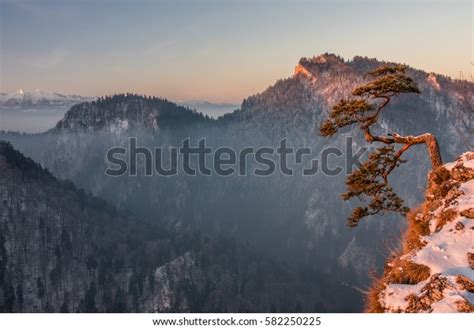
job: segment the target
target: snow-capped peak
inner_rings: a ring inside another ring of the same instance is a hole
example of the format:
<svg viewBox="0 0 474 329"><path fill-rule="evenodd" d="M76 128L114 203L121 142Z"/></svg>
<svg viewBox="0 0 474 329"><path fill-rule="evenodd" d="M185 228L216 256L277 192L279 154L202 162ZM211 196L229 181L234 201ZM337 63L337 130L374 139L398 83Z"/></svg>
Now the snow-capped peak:
<svg viewBox="0 0 474 329"><path fill-rule="evenodd" d="M93 98L74 95L64 95L59 93L43 91L39 89L36 89L32 91L25 91L19 88L17 91L10 93L4 93L0 94L0 105L8 106L45 104L44 105L52 104L50 105L59 105L76 103L93 100Z"/></svg>

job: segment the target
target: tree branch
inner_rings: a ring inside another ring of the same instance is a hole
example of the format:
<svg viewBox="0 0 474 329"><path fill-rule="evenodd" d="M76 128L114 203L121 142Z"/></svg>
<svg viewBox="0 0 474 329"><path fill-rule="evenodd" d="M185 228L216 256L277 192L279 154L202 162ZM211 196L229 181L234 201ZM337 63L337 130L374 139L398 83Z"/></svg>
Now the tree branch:
<svg viewBox="0 0 474 329"><path fill-rule="evenodd" d="M376 99L379 98L385 99L384 100L378 107L375 114L369 117L362 118L358 121L367 123L369 125L373 124L378 117L382 109L386 107L389 103L391 99L390 98L389 96L383 95L374 95L374 97L372 97Z"/></svg>
<svg viewBox="0 0 474 329"><path fill-rule="evenodd" d="M388 184L388 177L390 173L394 170L398 163L403 153L409 149L413 144L406 144L401 148L400 148L398 152L395 154L394 158L394 162L387 170L383 175L383 178L386 184Z"/></svg>
<svg viewBox="0 0 474 329"><path fill-rule="evenodd" d="M370 132L370 128L366 125L362 125L361 128L363 130L365 139L367 142L371 143L375 141L384 143L390 145L395 143L399 144L408 145L406 148L402 147L403 150L402 155L410 146L418 144L426 144L429 154L432 166L433 169L438 167L442 165L442 160L440 152L438 143L433 134L427 133L421 135L415 136L411 135L407 136L402 136L396 133L393 133L389 136L380 136L374 135Z"/></svg>

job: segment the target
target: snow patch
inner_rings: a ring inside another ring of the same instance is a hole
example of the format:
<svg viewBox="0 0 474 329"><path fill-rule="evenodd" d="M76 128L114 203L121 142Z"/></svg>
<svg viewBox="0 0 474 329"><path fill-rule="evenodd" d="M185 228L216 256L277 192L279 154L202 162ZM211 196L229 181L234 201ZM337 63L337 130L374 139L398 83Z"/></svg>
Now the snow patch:
<svg viewBox="0 0 474 329"><path fill-rule="evenodd" d="M430 278L413 285L405 284L386 284L385 288L379 293L379 300L382 307L389 312L408 311L410 296L415 296L423 306L422 311L439 312L459 312L458 303L466 303L470 308L474 303L474 295L461 287L457 281L460 275L474 282L474 271L469 261L468 253L474 253L474 219L460 214L474 207L474 179L469 176L468 180L453 185L452 189L458 189L460 193L453 194L457 197L447 200L449 195L453 195L448 192L437 208L429 213L431 231L430 235L420 237L424 243L423 247L400 257L416 264L427 266L430 270ZM444 165L446 169L452 172L462 167L472 170L474 166L474 152L468 152L460 156L455 162ZM447 210L454 212L455 216L440 228L435 229L437 225L437 216ZM429 295L433 278L442 283L434 298Z"/></svg>

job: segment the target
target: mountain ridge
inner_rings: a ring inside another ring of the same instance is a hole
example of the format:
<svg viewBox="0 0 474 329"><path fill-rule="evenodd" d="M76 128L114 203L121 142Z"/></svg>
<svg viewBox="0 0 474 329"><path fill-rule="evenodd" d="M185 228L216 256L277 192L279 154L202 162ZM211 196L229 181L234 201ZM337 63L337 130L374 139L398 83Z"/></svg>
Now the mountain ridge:
<svg viewBox="0 0 474 329"><path fill-rule="evenodd" d="M69 105L86 101L90 101L95 99L95 97L87 97L76 95L64 95L59 93L53 92L46 92L39 89L32 91L24 91L20 89L15 92L11 93L0 93L0 106L8 107L29 106L44 106L48 105L53 106L60 106Z"/></svg>
<svg viewBox="0 0 474 329"><path fill-rule="evenodd" d="M264 257L250 248L229 238L208 237L189 230L170 233L156 223L147 223L125 215L109 204L77 188L70 182L57 179L48 171L14 149L10 143L0 142L0 312L246 312L263 312L320 311L335 304L344 309L338 297L340 284L329 281L321 288L297 271ZM330 297L318 299L319 294Z"/></svg>
<svg viewBox="0 0 474 329"><path fill-rule="evenodd" d="M132 129L142 129L155 131L161 128L170 127L181 124L188 125L196 123L204 124L213 121L209 117L183 106L178 105L163 98L154 97L150 97L134 94L115 94L117 95L107 96L91 102L82 103L75 105L65 113L64 118L60 120L52 130L53 132L68 131L77 131L100 130L104 129L110 132L118 133Z"/></svg>
<svg viewBox="0 0 474 329"><path fill-rule="evenodd" d="M349 96L349 92L357 85L367 81L369 71L380 65L397 63L380 61L375 58L356 56L351 60L346 61L341 57L334 54L325 53L311 58L301 58L295 68L294 74L287 78L281 79L261 92L250 96L244 99L239 109L225 114L216 119L222 122L245 120L262 114L262 109L267 108L266 113L270 115L270 119L276 119L281 118L285 111L290 111L301 116L298 121L307 122L321 121L323 116L327 114L328 109L339 99ZM125 122L126 118L123 113L117 112L115 118L111 110L103 110L107 113L102 115L99 108L93 110L96 123L90 120L91 109L104 104L104 100L114 101L125 95L129 97L123 101L136 101L140 98L144 105L149 104L150 100L166 103L182 113L192 109L186 108L188 104L175 103L159 97L149 97L135 94L117 94L75 105L68 111L53 130L82 129L101 129L101 125L109 130L117 132L127 130L129 122ZM444 104L452 104L457 105L463 101L463 96L469 102L474 102L474 84L465 80L458 80L438 74L429 73L407 66L408 73L418 83L422 93L418 98L403 95L400 99L418 102L432 102L425 105L435 110L435 116L452 114L453 109ZM144 106L145 114L150 117L142 119L136 128L140 130L140 124L147 129L157 129L157 112L149 106ZM203 121L197 114L186 120L187 125L193 121ZM474 124L473 116L466 116L467 120L463 125L468 126ZM80 111L84 114L85 122L81 122ZM398 99L393 102L398 104Z"/></svg>

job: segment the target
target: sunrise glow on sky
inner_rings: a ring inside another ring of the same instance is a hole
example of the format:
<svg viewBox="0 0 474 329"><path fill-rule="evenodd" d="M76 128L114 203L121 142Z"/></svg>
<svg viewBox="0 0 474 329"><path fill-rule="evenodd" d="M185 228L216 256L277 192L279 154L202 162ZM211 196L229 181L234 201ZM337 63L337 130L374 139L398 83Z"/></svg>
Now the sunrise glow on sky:
<svg viewBox="0 0 474 329"><path fill-rule="evenodd" d="M11 92L21 88L27 90L39 89L65 93L91 96L122 92L134 92L166 97L175 100L205 99L210 101L239 103L243 98L261 91L279 79L290 76L299 59L327 52L335 53L349 59L357 55L404 63L418 68L459 78L460 72L468 80L472 73L472 1L445 1L441 2L419 1L201 1L25 1L0 0L1 73L0 91Z"/></svg>

